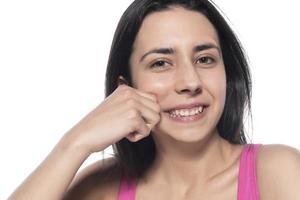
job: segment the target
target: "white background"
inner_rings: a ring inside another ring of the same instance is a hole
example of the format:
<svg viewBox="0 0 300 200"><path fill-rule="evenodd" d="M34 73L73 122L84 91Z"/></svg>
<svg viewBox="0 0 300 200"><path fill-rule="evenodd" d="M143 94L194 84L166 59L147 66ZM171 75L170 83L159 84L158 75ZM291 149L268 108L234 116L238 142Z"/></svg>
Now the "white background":
<svg viewBox="0 0 300 200"><path fill-rule="evenodd" d="M5 199L38 165L48 154L66 131L72 127L82 118L102 101L104 97L104 79L106 64L114 31L121 15L131 1L127 0L109 1L90 1L66 0L38 1L30 0L24 1L16 0L6 1L2 0L0 4L0 132L0 156L1 160L0 169L0 199ZM299 63L300 29L297 21L300 17L299 8L296 1L288 0L283 4L278 1L265 0L240 1L236 0L225 1L215 0L228 17L243 44L249 56L253 79L253 130L249 133L254 143L261 143L265 144L278 143L300 148L299 133L300 96L298 95L300 83L299 72ZM102 154L98 153L91 156L82 167L102 158ZM104 151L107 158L112 151L110 147Z"/></svg>

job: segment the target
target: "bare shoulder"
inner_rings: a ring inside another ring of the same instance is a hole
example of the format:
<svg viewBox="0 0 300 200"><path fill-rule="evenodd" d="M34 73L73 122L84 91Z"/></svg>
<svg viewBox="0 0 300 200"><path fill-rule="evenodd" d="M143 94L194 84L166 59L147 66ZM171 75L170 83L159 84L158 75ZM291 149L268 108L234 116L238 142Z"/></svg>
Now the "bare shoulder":
<svg viewBox="0 0 300 200"><path fill-rule="evenodd" d="M262 145L258 151L257 160L257 176L261 199L274 199L272 200L281 199L289 200L292 199L300 199L299 184L300 186L300 151L296 148L281 144L271 144L269 145Z"/></svg>
<svg viewBox="0 0 300 200"><path fill-rule="evenodd" d="M102 200L106 200L117 199L117 195L119 187L121 173L120 168L115 158L111 157L103 160L98 161L88 166L79 172L75 177L69 187L64 197L64 200L97 200L101 199Z"/></svg>

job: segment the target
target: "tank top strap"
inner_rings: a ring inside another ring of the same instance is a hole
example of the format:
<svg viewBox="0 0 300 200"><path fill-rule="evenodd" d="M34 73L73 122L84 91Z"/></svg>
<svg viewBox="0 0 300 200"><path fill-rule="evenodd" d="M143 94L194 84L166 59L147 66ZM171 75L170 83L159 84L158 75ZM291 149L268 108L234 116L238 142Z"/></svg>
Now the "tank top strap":
<svg viewBox="0 0 300 200"><path fill-rule="evenodd" d="M259 189L257 184L256 169L256 160L258 148L262 145L260 144L245 144L242 151L240 158L239 174L238 181L238 200L259 200Z"/></svg>
<svg viewBox="0 0 300 200"><path fill-rule="evenodd" d="M259 190L257 185L256 174L256 160L258 148L262 145L260 144L246 144L243 148L240 158L239 174L238 181L238 200L259 200ZM125 175L122 175L120 183L118 196L118 200L135 200L136 186L136 181L134 178L130 178Z"/></svg>
<svg viewBox="0 0 300 200"><path fill-rule="evenodd" d="M123 174L121 178L119 189L118 198L118 200L133 200L135 199L136 185L136 180L134 178L130 178Z"/></svg>

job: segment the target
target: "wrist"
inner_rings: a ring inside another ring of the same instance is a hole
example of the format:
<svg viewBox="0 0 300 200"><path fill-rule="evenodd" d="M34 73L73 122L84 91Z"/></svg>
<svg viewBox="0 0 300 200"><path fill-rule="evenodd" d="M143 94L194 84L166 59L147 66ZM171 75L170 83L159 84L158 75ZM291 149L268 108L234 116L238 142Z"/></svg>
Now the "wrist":
<svg viewBox="0 0 300 200"><path fill-rule="evenodd" d="M91 153L84 145L76 140L69 134L65 134L59 142L58 145L62 150L67 152L74 153L78 155L84 157L82 158L87 158Z"/></svg>

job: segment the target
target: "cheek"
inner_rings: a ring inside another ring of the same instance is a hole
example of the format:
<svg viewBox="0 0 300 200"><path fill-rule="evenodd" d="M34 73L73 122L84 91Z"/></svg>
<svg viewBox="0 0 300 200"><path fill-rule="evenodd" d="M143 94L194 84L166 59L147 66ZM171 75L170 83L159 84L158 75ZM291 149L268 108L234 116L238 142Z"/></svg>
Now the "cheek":
<svg viewBox="0 0 300 200"><path fill-rule="evenodd" d="M166 77L162 76L148 75L150 74L136 72L132 77L133 83L134 88L147 93L153 94L157 97L158 101L159 102L167 96L168 92L170 89L172 82L167 79Z"/></svg>
<svg viewBox="0 0 300 200"><path fill-rule="evenodd" d="M226 76L225 71L221 70L217 71L219 72L215 72L212 76L212 74L208 76L207 77L205 80L206 85L208 88L208 90L215 99L221 103L219 104L223 104L225 103L226 93Z"/></svg>

